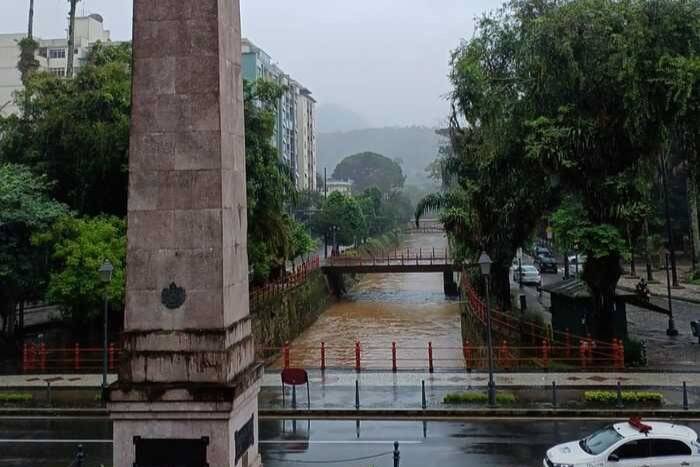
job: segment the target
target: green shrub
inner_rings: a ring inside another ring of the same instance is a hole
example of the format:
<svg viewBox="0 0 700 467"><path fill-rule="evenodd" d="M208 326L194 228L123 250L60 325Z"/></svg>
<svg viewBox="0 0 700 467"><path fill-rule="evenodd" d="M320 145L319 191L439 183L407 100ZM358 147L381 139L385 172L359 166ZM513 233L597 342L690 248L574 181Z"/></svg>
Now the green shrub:
<svg viewBox="0 0 700 467"><path fill-rule="evenodd" d="M33 398L32 394L26 393L0 393L0 403L15 402L30 402Z"/></svg>
<svg viewBox="0 0 700 467"><path fill-rule="evenodd" d="M449 393L444 397L443 402L446 404L484 404L488 402L488 397L486 393L478 392L465 392L461 393ZM506 405L515 403L517 399L513 393L496 392L496 400L497 404L502 404Z"/></svg>
<svg viewBox="0 0 700 467"><path fill-rule="evenodd" d="M660 405L663 401L663 395L657 392L641 391L622 391L621 395L624 404ZM611 405L617 402L617 391L605 391L596 390L592 391L584 391L584 398L585 402L590 403L607 405Z"/></svg>
<svg viewBox="0 0 700 467"><path fill-rule="evenodd" d="M635 367L646 366L647 363L646 352L643 344L640 340L629 338L624 340L625 360L625 367Z"/></svg>

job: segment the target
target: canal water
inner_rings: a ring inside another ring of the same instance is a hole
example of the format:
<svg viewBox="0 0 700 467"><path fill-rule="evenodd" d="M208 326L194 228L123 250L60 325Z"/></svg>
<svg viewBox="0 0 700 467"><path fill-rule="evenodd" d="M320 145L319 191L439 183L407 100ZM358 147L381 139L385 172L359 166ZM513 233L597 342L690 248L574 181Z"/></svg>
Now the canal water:
<svg viewBox="0 0 700 467"><path fill-rule="evenodd" d="M398 369L423 369L428 367L428 343L432 341L434 368L458 368L463 364L458 300L444 296L443 273L412 273L408 274L365 274L347 295L327 309L316 322L290 345L290 366L305 368L319 368L321 360L321 343L325 344L325 359L327 368L354 368L356 362L355 343L360 342L361 368L392 369L392 342L396 342L397 364ZM423 233L409 235L399 248L424 251L441 250L447 247L447 238L442 234L428 234ZM276 362L276 367L282 364L281 359Z"/></svg>

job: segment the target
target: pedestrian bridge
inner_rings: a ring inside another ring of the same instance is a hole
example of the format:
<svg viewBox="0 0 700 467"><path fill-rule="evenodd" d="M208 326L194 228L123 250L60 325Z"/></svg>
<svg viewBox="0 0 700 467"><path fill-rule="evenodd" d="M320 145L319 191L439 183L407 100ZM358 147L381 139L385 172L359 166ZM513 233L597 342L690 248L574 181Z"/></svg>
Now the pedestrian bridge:
<svg viewBox="0 0 700 467"><path fill-rule="evenodd" d="M433 249L419 250L410 250L396 251L389 254L366 256L335 256L327 259L321 267L325 273L407 273L446 273L459 271L461 267L450 258L447 249L437 250Z"/></svg>

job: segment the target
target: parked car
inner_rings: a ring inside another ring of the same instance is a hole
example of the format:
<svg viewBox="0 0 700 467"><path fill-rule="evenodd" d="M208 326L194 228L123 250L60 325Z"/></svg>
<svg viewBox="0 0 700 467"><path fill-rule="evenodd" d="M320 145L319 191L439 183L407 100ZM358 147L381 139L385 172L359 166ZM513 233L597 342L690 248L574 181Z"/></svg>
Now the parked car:
<svg viewBox="0 0 700 467"><path fill-rule="evenodd" d="M586 261L586 255L573 255L568 257L569 276L575 277L578 270L579 276L583 271L583 267ZM578 263L578 268L577 267L577 261Z"/></svg>
<svg viewBox="0 0 700 467"><path fill-rule="evenodd" d="M541 246L536 246L533 250L533 257L537 257L540 255L546 255L553 256L552 252L549 248Z"/></svg>
<svg viewBox="0 0 700 467"><path fill-rule="evenodd" d="M558 265L556 260L552 255L541 254L535 258L535 263L540 273L550 272L554 273L558 273Z"/></svg>
<svg viewBox="0 0 700 467"><path fill-rule="evenodd" d="M611 467L634 466L662 467L679 466L700 467L700 446L696 432L685 426L661 422L643 422L638 418L633 418L626 422L607 426L583 439L555 446L547 451L543 467L586 467L590 466Z"/></svg>
<svg viewBox="0 0 700 467"><path fill-rule="evenodd" d="M541 276L539 272L535 266L529 265L522 265L522 284L541 284ZM519 282L520 278L520 273L519 269L516 265L513 269L513 282Z"/></svg>

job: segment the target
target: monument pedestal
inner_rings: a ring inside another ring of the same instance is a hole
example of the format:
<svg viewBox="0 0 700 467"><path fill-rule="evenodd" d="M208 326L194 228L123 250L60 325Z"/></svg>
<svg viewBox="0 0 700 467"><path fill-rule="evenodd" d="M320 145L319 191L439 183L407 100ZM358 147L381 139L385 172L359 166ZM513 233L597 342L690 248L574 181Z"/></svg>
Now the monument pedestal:
<svg viewBox="0 0 700 467"><path fill-rule="evenodd" d="M115 467L129 466L168 467L175 461L194 467L260 467L262 462L258 453L258 422L257 399L260 385L256 382L243 393L231 400L225 400L233 396L234 391L227 387L216 388L211 386L196 388L159 388L157 401L144 400L144 388L121 389L117 387L111 389L111 400L109 408L114 425L113 442ZM147 391L154 395L152 387ZM219 397L220 400L206 400Z"/></svg>

